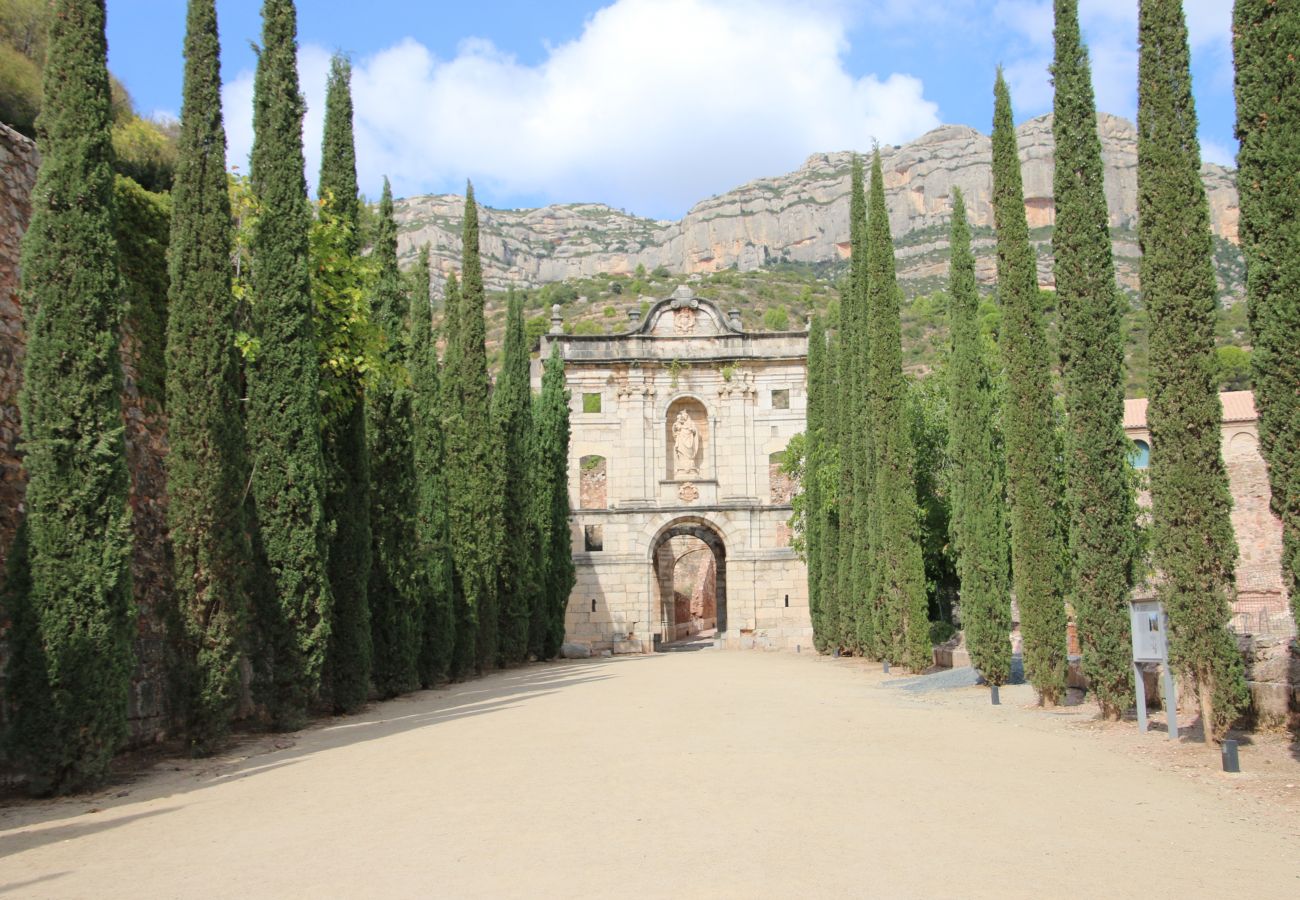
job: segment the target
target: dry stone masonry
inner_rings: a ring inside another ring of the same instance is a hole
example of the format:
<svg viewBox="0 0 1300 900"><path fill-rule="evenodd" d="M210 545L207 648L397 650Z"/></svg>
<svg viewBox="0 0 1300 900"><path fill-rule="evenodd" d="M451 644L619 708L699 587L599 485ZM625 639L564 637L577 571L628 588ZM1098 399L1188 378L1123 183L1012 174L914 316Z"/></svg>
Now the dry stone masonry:
<svg viewBox="0 0 1300 900"><path fill-rule="evenodd" d="M570 647L621 653L644 653L673 640L716 631L725 647L784 649L811 643L805 566L789 546L790 496L794 486L774 468L791 437L805 429L807 333L748 333L715 306L683 286L655 305L623 335L565 336L557 312L540 357L547 358L551 342L561 345L571 397L570 492L574 511L572 536L577 578L566 616L566 641Z"/></svg>

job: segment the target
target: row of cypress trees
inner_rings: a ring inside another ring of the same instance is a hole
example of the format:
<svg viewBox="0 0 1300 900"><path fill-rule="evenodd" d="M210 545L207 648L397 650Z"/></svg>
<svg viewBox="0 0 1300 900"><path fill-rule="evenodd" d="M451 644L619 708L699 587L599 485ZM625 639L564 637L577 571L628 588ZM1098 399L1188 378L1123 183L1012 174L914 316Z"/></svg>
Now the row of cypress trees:
<svg viewBox="0 0 1300 900"><path fill-rule="evenodd" d="M850 231L852 251L850 275L841 301L839 330L828 342L823 322L814 321L810 335L805 520L814 641L820 650L844 650L920 669L929 664L930 650L928 608L915 483L915 453L907 385L902 374L899 297L879 152L873 154L868 195L861 161L855 158L851 173Z"/></svg>
<svg viewBox="0 0 1300 900"><path fill-rule="evenodd" d="M371 253L363 260L348 65L336 59L330 77L317 219L306 196L293 1L265 0L255 88L251 183L255 201L249 297L238 300L232 282L232 221L220 95L219 43L214 0L189 0L185 84L171 239L167 367L169 528L174 554L185 729L196 751L210 750L227 732L250 688L275 727L294 727L313 709L352 710L367 700L558 652L573 574L568 535L568 398L559 350L546 363L541 397L531 398L521 302L511 302L505 370L494 397L487 374L476 207L471 187L466 202L462 288L448 287L445 365L436 356L427 247L411 280L399 270L392 194L386 182ZM8 746L39 792L74 790L99 780L125 737L135 611L131 605L128 485L120 401L122 378L118 347L122 300L113 235L112 166L103 0L58 0L52 26L40 144L43 158L24 250L24 299L30 337L22 403L29 483L28 516L11 553L4 602L13 619ZM245 359L236 348L236 328L250 320L253 347Z"/></svg>
<svg viewBox="0 0 1300 900"><path fill-rule="evenodd" d="M1010 674L1011 595L1019 605L1025 675L1045 705L1059 703L1065 694L1067 601L1074 606L1087 677L1106 717L1118 718L1133 695L1127 606L1140 568L1136 499L1123 426L1122 297L1116 287L1089 62L1078 25L1077 0L1055 0L1055 273L1061 322L1062 409L1058 410L1034 249L1029 238L1010 93L998 71L992 141L1001 377L992 371L976 318L978 299L963 196L954 196L949 313L953 340L950 367L951 536L962 586L962 619L973 662L990 685L1004 684ZM1228 630L1235 555L1227 480L1220 449L1221 412L1212 374L1215 297L1207 207L1199 169L1185 24L1178 0L1142 0L1140 18L1139 196L1143 299L1151 315L1153 565L1170 620L1172 661L1197 688L1207 735L1221 733L1245 708L1241 658ZM815 322L810 337L810 387L804 517L814 629L819 650L844 649L920 666L928 663L928 639L905 616L924 607L924 584L916 588L909 445L895 434L899 417L892 407L904 390L898 362L897 303L877 159L865 219L860 165L851 174L850 237L854 256L835 334ZM1287 560L1295 579L1296 515L1294 468L1296 319L1294 249L1295 126L1293 67L1276 58L1279 37L1297 34L1296 16L1243 0L1238 7L1239 128L1243 138L1243 222L1251 268L1253 317L1261 334L1261 405L1277 510L1287 524Z"/></svg>

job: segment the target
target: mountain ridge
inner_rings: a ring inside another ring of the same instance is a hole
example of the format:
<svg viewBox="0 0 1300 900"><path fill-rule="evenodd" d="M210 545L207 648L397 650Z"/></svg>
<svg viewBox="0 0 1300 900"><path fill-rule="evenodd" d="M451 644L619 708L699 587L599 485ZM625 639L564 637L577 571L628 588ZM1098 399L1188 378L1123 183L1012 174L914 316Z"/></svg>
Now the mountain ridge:
<svg viewBox="0 0 1300 900"><path fill-rule="evenodd" d="M528 287L604 274L631 274L639 265L691 276L734 268L744 272L781 262L822 263L848 258L848 180L851 151L812 153L799 168L786 174L756 179L694 204L679 221L646 219L594 202L557 204L534 209L503 210L480 208L480 229L485 277L489 288ZM900 251L900 281L931 281L944 250L952 187L962 187L973 227L992 227L990 137L966 125L941 125L905 145L881 147L891 227ZM1124 118L1103 113L1098 116L1108 201L1122 287L1136 289L1136 266L1124 262L1136 256L1136 128ZM398 200L399 255L409 264L421 243L430 243L436 283L459 266L463 198L455 195L431 195ZM1040 246L1040 283L1052 287L1049 234L1055 217L1052 196L1053 144L1050 114L1028 120L1017 128L1029 221ZM1215 236L1236 245L1239 215L1234 171L1209 162L1202 168ZM993 274L983 258L978 273L986 282ZM1228 296L1239 294L1239 284L1223 284Z"/></svg>

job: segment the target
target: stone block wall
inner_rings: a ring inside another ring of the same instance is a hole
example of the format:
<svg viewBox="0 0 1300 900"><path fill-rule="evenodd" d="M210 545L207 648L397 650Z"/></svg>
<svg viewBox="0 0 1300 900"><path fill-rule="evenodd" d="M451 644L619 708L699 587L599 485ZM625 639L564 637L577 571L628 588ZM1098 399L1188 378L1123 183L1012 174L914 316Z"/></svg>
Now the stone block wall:
<svg viewBox="0 0 1300 900"><path fill-rule="evenodd" d="M123 327L122 352L124 370L123 411L131 485L133 539L132 572L138 628L129 715L133 742L138 745L163 738L171 723L173 711L168 674L174 647L168 622L172 600L171 560L166 527L166 417L158 401L141 395L137 382L139 346L128 321ZM30 197L40 159L33 142L0 123L0 573L22 516L26 481L21 459L18 397L21 388L25 338L19 289L21 240L30 218ZM7 660L8 613L0 609L0 680Z"/></svg>

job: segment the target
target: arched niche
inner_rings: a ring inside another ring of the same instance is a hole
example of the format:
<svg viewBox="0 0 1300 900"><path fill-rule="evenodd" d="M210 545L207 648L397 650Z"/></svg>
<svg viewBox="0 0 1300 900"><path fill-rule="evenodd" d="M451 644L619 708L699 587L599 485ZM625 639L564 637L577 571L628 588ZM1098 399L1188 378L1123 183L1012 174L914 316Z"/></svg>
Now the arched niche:
<svg viewBox="0 0 1300 900"><path fill-rule="evenodd" d="M686 396L675 399L668 407L665 422L667 480L688 481L709 478L710 438L710 427L707 411L703 403L697 398Z"/></svg>

